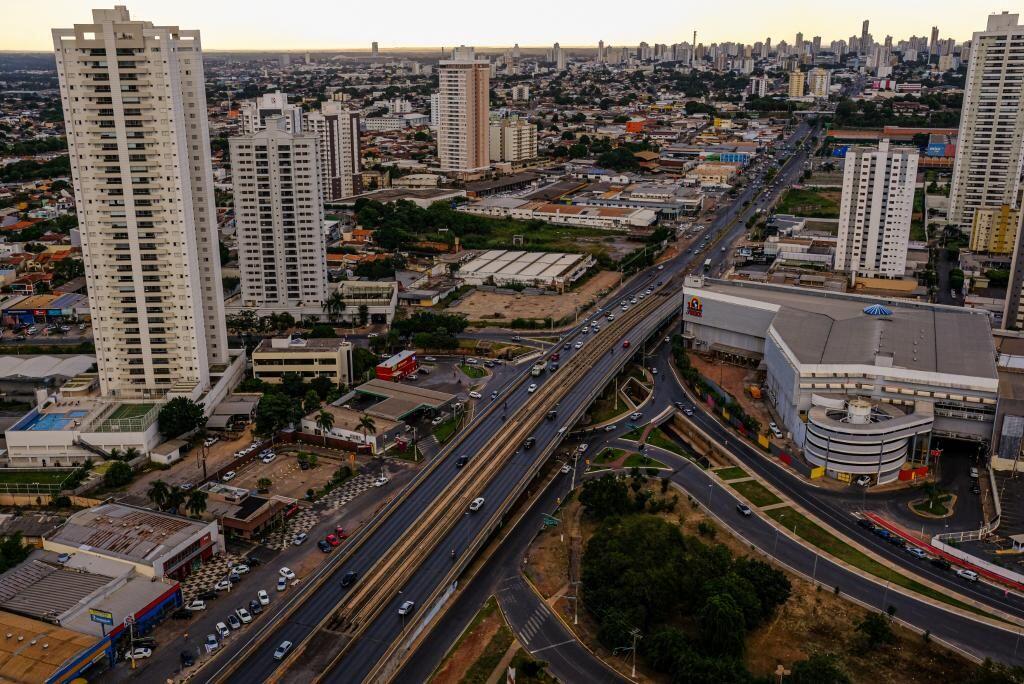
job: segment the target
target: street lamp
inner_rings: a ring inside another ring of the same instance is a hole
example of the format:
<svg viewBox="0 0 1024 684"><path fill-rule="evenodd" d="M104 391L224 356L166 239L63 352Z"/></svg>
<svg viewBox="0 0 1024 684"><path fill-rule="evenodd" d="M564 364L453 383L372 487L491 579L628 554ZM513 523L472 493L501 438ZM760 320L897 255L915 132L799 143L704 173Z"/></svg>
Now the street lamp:
<svg viewBox="0 0 1024 684"><path fill-rule="evenodd" d="M711 498L713 491L714 484L710 482L708 486L709 490L708 501L707 505L709 514L711 511Z"/></svg>

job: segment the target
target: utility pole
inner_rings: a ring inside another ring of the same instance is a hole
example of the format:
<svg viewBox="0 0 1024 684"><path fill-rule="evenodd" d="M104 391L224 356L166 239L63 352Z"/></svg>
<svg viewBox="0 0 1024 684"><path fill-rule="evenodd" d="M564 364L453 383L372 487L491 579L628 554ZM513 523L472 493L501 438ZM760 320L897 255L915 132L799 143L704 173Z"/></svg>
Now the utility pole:
<svg viewBox="0 0 1024 684"><path fill-rule="evenodd" d="M632 663L631 676L634 680L636 677L636 642L643 637L641 637L639 628L635 628L630 632L633 639L632 652Z"/></svg>

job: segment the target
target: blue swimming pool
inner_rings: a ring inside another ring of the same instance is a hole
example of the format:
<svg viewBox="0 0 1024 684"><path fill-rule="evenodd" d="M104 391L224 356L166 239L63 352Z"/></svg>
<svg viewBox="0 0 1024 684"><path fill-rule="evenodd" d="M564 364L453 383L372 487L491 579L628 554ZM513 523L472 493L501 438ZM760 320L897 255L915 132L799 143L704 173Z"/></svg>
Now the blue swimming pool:
<svg viewBox="0 0 1024 684"><path fill-rule="evenodd" d="M62 413L48 413L42 414L36 413L28 417L12 429L16 430L31 431L59 431L67 429L74 421L79 420L88 415L88 411L80 410L73 410Z"/></svg>

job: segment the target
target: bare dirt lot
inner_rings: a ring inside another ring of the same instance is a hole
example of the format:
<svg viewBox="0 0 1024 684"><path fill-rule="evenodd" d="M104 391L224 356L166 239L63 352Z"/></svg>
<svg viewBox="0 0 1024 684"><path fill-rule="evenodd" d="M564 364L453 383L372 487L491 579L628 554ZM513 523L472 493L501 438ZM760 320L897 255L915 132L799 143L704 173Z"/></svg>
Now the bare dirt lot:
<svg viewBox="0 0 1024 684"><path fill-rule="evenodd" d="M471 321L504 321L510 323L513 319L520 318L544 319L549 317L556 321L574 315L575 307L581 307L581 312L595 301L600 293L609 290L619 283L620 274L612 271L601 271L594 275L577 290L560 295L544 295L504 294L475 291L465 297L455 306L449 309L450 313L463 314Z"/></svg>
<svg viewBox="0 0 1024 684"><path fill-rule="evenodd" d="M332 477L337 468L349 462L345 459L328 458L318 454L317 467L306 470L301 470L297 457L298 449L278 448L276 459L269 464L264 464L258 460L240 472L231 485L256 490L259 479L268 477L271 481L270 493L300 499L304 497L309 488L320 490Z"/></svg>
<svg viewBox="0 0 1024 684"><path fill-rule="evenodd" d="M730 393L742 407L746 413L760 421L764 429L773 420L763 400L756 400L744 391L744 387L757 383L757 373L753 369L711 360L691 352L689 358L694 367L698 369L703 376L709 379Z"/></svg>

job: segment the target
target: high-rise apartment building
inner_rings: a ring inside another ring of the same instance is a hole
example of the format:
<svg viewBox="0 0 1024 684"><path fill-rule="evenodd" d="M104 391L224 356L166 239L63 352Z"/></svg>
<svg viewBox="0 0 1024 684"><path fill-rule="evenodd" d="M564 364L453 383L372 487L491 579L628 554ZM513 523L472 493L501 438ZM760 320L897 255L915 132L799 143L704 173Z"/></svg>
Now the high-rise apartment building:
<svg viewBox="0 0 1024 684"><path fill-rule="evenodd" d="M522 162L538 157L537 130L536 126L523 119L514 117L495 120L490 123L489 136L489 156L492 161L513 162Z"/></svg>
<svg viewBox="0 0 1024 684"><path fill-rule="evenodd" d="M916 148L891 146L888 139L882 139L877 148L863 147L851 148L846 152L835 263L836 270L849 272L852 276L898 278L904 275L912 214L919 153Z"/></svg>
<svg viewBox="0 0 1024 684"><path fill-rule="evenodd" d="M929 47L929 54L934 55L939 55L939 29L936 25L931 28L931 33Z"/></svg>
<svg viewBox="0 0 1024 684"><path fill-rule="evenodd" d="M483 170L489 166L489 90L490 68L487 59L478 60L472 47L462 47L454 49L451 60L443 60L439 63L438 122L438 157L443 171L468 172Z"/></svg>
<svg viewBox="0 0 1024 684"><path fill-rule="evenodd" d="M809 72L808 85L810 95L818 99L828 99L831 82L831 71L821 68L814 68Z"/></svg>
<svg viewBox="0 0 1024 684"><path fill-rule="evenodd" d="M971 252L995 254L1012 254L1015 246L1018 227L1020 223L1020 211L1012 208L1007 204L997 208L980 208L975 210L970 237L969 248Z"/></svg>
<svg viewBox="0 0 1024 684"><path fill-rule="evenodd" d="M271 93L266 93L253 100L247 100L242 103L240 110L242 134L250 134L264 129L266 120L270 117L284 117L289 131L296 132L302 132L302 110L299 106L288 103L288 94L276 91Z"/></svg>
<svg viewBox="0 0 1024 684"><path fill-rule="evenodd" d="M264 130L231 138L229 142L232 164L236 230L243 306L265 314L285 311L297 317L321 314L327 287L326 255L323 228L324 217L319 172L318 153L321 143L320 138L312 133L296 133L289 131L284 117L270 117Z"/></svg>
<svg viewBox="0 0 1024 684"><path fill-rule="evenodd" d="M101 391L105 397L160 398L172 390L194 396L210 387L210 367L227 363L228 355L214 200L202 50L199 32L132 19L124 6L93 11L92 23L52 31L81 235Z"/></svg>
<svg viewBox="0 0 1024 684"><path fill-rule="evenodd" d="M766 97L768 91L770 79L766 76L755 76L750 79L749 85L750 93L753 96L761 98Z"/></svg>
<svg viewBox="0 0 1024 684"><path fill-rule="evenodd" d="M555 65L555 69L560 72L565 70L566 66L566 57L564 52L556 41L553 46L552 51L552 61Z"/></svg>
<svg viewBox="0 0 1024 684"><path fill-rule="evenodd" d="M304 130L316 136L318 140L319 175L323 201L333 201L355 195L359 191L356 180L361 169L359 129L360 125L360 117L358 112L347 108L339 101L329 100L322 103L321 112L310 112L305 115Z"/></svg>
<svg viewBox="0 0 1024 684"><path fill-rule="evenodd" d="M793 98L803 97L805 88L806 74L799 70L794 70L789 73L788 90L788 97Z"/></svg>
<svg viewBox="0 0 1024 684"><path fill-rule="evenodd" d="M996 208L1007 205L1018 209L1022 164L1024 157L1024 52L1024 27L1019 24L1017 14L1004 13L989 16L986 30L973 34L965 87L951 188L948 217L951 223L966 233L971 230L974 212L981 207Z"/></svg>

